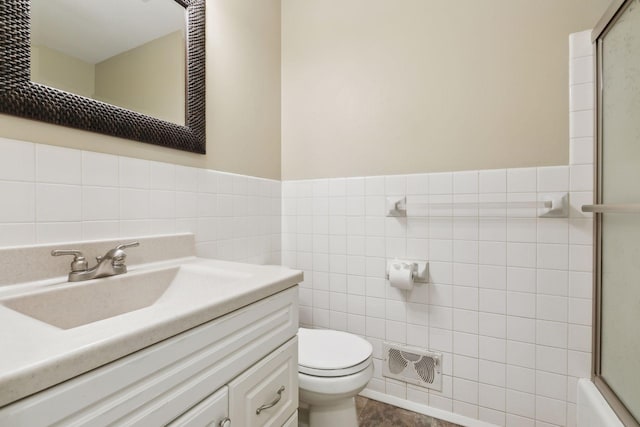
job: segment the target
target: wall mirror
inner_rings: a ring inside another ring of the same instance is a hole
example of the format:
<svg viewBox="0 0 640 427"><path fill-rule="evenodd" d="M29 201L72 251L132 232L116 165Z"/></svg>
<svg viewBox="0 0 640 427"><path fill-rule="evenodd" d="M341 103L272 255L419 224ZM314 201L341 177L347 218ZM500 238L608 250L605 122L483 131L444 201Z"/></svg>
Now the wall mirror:
<svg viewBox="0 0 640 427"><path fill-rule="evenodd" d="M37 120L198 153L205 153L205 0L0 0L0 112Z"/></svg>

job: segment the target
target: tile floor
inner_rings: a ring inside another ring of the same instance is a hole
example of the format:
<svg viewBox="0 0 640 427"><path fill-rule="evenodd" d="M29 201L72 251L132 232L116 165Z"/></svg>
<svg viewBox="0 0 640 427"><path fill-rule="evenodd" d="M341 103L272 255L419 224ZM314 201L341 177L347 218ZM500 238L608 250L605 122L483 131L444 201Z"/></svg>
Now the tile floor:
<svg viewBox="0 0 640 427"><path fill-rule="evenodd" d="M359 396L356 399L359 427L461 427L456 424L433 418L380 402Z"/></svg>

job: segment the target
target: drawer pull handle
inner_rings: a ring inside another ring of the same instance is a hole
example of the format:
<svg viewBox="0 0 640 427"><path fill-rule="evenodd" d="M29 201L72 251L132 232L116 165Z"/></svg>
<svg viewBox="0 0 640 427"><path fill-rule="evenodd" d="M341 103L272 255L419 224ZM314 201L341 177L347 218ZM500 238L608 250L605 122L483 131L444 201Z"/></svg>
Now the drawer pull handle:
<svg viewBox="0 0 640 427"><path fill-rule="evenodd" d="M231 421L229 417L226 417L220 421L218 425L220 427L228 427L231 425Z"/></svg>
<svg viewBox="0 0 640 427"><path fill-rule="evenodd" d="M271 402L267 404L265 404L261 406L256 410L256 414L258 414L259 415L262 411L270 408L274 406L281 400L282 396L282 394L285 390L285 386L281 386L279 390L277 392L278 396Z"/></svg>

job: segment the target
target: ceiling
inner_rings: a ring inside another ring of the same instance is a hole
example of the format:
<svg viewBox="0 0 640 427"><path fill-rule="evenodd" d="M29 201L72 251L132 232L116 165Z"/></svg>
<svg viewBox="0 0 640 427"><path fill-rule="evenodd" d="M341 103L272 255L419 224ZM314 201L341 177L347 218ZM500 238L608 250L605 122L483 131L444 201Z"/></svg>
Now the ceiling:
<svg viewBox="0 0 640 427"><path fill-rule="evenodd" d="M186 18L185 9L173 0L31 0L31 42L35 45L42 45L90 63L94 64L168 34L186 28Z"/></svg>

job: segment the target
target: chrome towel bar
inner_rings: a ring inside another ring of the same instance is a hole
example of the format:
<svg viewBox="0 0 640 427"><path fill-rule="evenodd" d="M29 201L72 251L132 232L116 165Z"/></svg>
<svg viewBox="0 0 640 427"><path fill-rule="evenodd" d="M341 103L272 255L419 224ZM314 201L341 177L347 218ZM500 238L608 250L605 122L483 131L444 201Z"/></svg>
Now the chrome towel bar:
<svg viewBox="0 0 640 427"><path fill-rule="evenodd" d="M530 193L533 200L523 201L504 201L500 202L484 201L470 202L462 201L444 202L421 202L407 201L407 196L392 196L386 198L386 211L388 217L406 217L408 208L411 210L416 209L429 210L429 213L422 214L422 216L458 216L457 210L468 209L475 212L467 212L459 216L492 216L485 211L498 210L504 210L515 211L519 209L535 209L534 214L526 211L514 216L529 215L533 217L552 217L559 218L568 217L569 208L568 193L560 193L542 194ZM447 214L442 214L437 210L450 210L454 212Z"/></svg>

